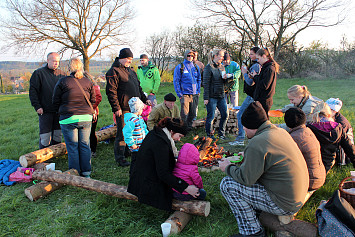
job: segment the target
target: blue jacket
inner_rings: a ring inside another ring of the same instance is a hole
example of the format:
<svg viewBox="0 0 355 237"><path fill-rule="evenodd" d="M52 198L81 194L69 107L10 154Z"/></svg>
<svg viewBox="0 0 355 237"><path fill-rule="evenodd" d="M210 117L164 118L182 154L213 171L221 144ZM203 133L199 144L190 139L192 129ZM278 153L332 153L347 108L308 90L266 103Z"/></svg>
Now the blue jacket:
<svg viewBox="0 0 355 237"><path fill-rule="evenodd" d="M15 181L9 181L9 175L16 171L18 167L21 167L20 162L18 161L6 159L0 161L0 184L3 183L8 186L9 186L15 183Z"/></svg>
<svg viewBox="0 0 355 237"><path fill-rule="evenodd" d="M185 59L183 63L184 67L182 73L181 70L182 65L180 64L175 67L173 80L175 91L178 97L180 98L184 95L189 95L200 94L201 80L201 76L199 67L191 62Z"/></svg>
<svg viewBox="0 0 355 237"><path fill-rule="evenodd" d="M136 152L137 152L145 137L148 133L147 127L145 122L144 121L141 116L137 116L136 114L132 113L127 113L124 115L124 119L125 125L122 131L123 131L124 139L125 143L126 143L131 151ZM133 149L131 148L134 144L138 146L138 149Z"/></svg>

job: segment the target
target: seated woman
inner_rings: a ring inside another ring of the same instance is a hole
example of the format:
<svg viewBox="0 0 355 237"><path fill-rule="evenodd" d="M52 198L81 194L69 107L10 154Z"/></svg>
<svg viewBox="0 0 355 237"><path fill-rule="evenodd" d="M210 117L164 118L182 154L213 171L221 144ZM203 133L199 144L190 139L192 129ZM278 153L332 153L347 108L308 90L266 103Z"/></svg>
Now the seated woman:
<svg viewBox="0 0 355 237"><path fill-rule="evenodd" d="M288 98L289 99L291 104L287 105L282 109L278 110L283 112L284 113L290 108L295 108L295 107L299 108L305 113L306 117L306 122L310 122L311 121L311 117L314 111L315 106L316 106L320 103L325 103L320 99L311 95L311 94L306 86L294 85L287 90L287 94Z"/></svg>
<svg viewBox="0 0 355 237"><path fill-rule="evenodd" d="M306 125L313 131L317 138L320 143L321 149L322 160L327 173L334 164L336 156L336 152L339 146L343 148L346 155L350 158L351 162L355 165L355 148L347 135L344 131L342 125L334 121L330 107L325 103L319 103L314 109L315 111L312 116L312 122Z"/></svg>
<svg viewBox="0 0 355 237"><path fill-rule="evenodd" d="M301 109L297 108L291 108L286 111L284 118L286 124L290 129L289 133L298 146L303 155L307 165L309 176L309 191L318 189L324 184L326 177L326 173L325 168L323 164L320 149L320 145L317 139L312 131L305 126L306 120L306 115Z"/></svg>
<svg viewBox="0 0 355 237"><path fill-rule="evenodd" d="M174 189L181 193L185 191L193 197L195 198L199 196L199 189L194 185L190 185L184 181L184 180L173 175L173 170L175 166L175 158L178 154L174 141L178 141L187 134L187 127L180 118L172 118L166 117L159 122L148 134L143 141L136 157L136 164L131 175L127 191L137 196L139 202L149 205L159 209L170 211L172 207L173 189Z"/></svg>

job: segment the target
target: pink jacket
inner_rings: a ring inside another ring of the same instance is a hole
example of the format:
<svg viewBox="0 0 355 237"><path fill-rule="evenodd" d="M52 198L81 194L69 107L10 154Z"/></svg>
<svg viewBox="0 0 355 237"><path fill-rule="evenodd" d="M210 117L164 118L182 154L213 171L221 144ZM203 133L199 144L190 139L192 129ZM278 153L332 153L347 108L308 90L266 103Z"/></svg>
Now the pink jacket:
<svg viewBox="0 0 355 237"><path fill-rule="evenodd" d="M182 179L190 185L196 185L199 189L203 189L203 184L202 179L198 171L199 154L198 150L194 145L189 143L185 143L182 147L179 153L178 158L173 171L173 175ZM187 192L183 192L183 194L188 194Z"/></svg>
<svg viewBox="0 0 355 237"><path fill-rule="evenodd" d="M145 106L141 115L144 121L147 122L147 121L149 117L149 115L152 110L152 106L146 105Z"/></svg>

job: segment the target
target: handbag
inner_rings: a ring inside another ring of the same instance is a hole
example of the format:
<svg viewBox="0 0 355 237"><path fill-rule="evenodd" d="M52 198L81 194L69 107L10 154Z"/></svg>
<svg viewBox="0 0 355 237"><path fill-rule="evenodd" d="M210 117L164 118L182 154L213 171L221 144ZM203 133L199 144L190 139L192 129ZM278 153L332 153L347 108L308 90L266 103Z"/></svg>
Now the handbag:
<svg viewBox="0 0 355 237"><path fill-rule="evenodd" d="M74 78L73 76L74 80L80 89L84 96L87 102L91 109L91 113L94 114L94 112L95 112L91 103L84 91L82 87L75 77Z"/></svg>

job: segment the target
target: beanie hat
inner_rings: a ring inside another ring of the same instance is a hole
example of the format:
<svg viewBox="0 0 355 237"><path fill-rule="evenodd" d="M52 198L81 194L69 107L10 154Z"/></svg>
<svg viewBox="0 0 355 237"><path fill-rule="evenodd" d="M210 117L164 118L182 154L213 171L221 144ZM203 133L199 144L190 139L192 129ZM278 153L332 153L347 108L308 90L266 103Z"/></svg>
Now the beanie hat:
<svg viewBox="0 0 355 237"><path fill-rule="evenodd" d="M268 118L265 111L259 101L255 101L249 105L243 113L241 118L241 122L243 126L249 129L258 129L264 122L268 120Z"/></svg>
<svg viewBox="0 0 355 237"><path fill-rule="evenodd" d="M176 101L176 97L171 93L170 93L164 96L164 98L165 101L171 101L175 102Z"/></svg>
<svg viewBox="0 0 355 237"><path fill-rule="evenodd" d="M338 98L329 98L326 102L331 109L337 112L339 112L342 106L342 101Z"/></svg>
<svg viewBox="0 0 355 237"><path fill-rule="evenodd" d="M149 59L147 55L145 54L141 54L140 57L140 59Z"/></svg>
<svg viewBox="0 0 355 237"><path fill-rule="evenodd" d="M128 104L130 108L131 113L135 113L143 110L145 105L144 104L139 98L140 97L132 97L128 102Z"/></svg>
<svg viewBox="0 0 355 237"><path fill-rule="evenodd" d="M129 48L123 48L122 50L121 48L119 55L119 59L123 59L125 58L132 57L133 59L133 54Z"/></svg>
<svg viewBox="0 0 355 237"><path fill-rule="evenodd" d="M304 112L299 108L290 108L285 112L284 119L286 124L289 128L293 128L297 127L306 123L306 116Z"/></svg>
<svg viewBox="0 0 355 237"><path fill-rule="evenodd" d="M194 54L194 51L190 50L186 50L184 54L184 59L187 59L187 55L191 53L192 54Z"/></svg>
<svg viewBox="0 0 355 237"><path fill-rule="evenodd" d="M227 52L225 52L224 56L224 60L230 60L231 58L229 53Z"/></svg>
<svg viewBox="0 0 355 237"><path fill-rule="evenodd" d="M175 133L179 133L184 135L184 136L186 135L188 131L186 123L185 123L179 118L167 118L166 124L166 128L169 130L173 131Z"/></svg>

